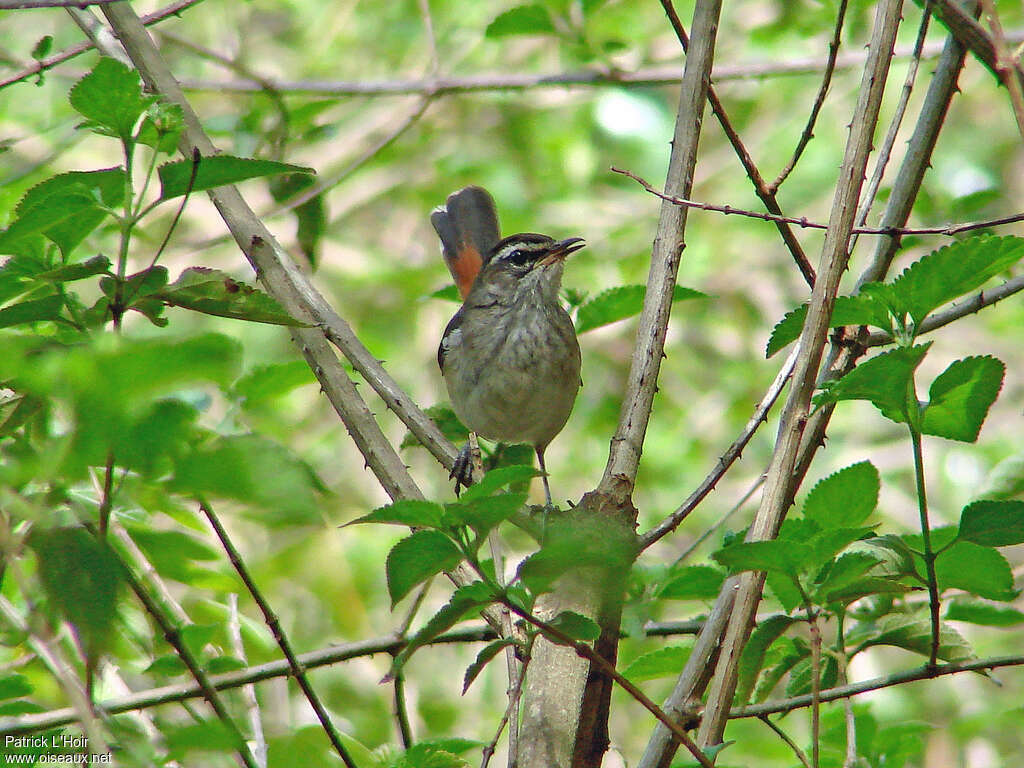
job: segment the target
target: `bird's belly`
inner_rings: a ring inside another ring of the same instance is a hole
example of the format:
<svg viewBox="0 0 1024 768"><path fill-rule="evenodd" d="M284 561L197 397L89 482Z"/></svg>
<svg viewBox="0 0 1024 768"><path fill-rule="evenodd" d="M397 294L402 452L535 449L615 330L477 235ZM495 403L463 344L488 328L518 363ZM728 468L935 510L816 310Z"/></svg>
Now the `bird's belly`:
<svg viewBox="0 0 1024 768"><path fill-rule="evenodd" d="M483 354L479 366L466 366L466 356L456 354L446 361L445 379L454 409L466 427L489 439L545 446L563 427L571 412L580 382L580 352L571 323L566 316L565 322L539 328L525 328L517 323L510 323L511 332L497 336L499 341Z"/></svg>

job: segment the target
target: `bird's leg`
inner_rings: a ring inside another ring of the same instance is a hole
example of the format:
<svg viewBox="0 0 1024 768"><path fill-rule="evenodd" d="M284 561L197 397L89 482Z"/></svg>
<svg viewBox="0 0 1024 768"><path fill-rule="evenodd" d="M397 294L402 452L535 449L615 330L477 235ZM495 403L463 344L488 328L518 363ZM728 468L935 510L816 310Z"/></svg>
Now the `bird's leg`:
<svg viewBox="0 0 1024 768"><path fill-rule="evenodd" d="M542 473L542 478L545 494L547 508L552 508L552 500L544 458L544 448L547 446L535 446L535 452L538 459L540 469Z"/></svg>
<svg viewBox="0 0 1024 768"><path fill-rule="evenodd" d="M479 447L475 433L471 432L468 440L456 456L449 479L455 481L455 493L458 498L461 488L467 488L474 483L474 474L482 471Z"/></svg>

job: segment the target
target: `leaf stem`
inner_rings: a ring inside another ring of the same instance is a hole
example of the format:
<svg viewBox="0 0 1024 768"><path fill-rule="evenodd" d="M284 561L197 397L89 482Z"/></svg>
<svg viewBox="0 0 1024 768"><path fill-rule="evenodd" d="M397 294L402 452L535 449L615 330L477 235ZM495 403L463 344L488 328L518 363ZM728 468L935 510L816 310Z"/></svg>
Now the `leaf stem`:
<svg viewBox="0 0 1024 768"><path fill-rule="evenodd" d="M922 438L920 430L911 425L910 429L913 448L918 504L924 551L923 555L926 571L932 634L928 668L932 669L936 668L940 641L939 612L940 607L939 596L935 566L936 554L932 547L929 522L923 463Z"/></svg>

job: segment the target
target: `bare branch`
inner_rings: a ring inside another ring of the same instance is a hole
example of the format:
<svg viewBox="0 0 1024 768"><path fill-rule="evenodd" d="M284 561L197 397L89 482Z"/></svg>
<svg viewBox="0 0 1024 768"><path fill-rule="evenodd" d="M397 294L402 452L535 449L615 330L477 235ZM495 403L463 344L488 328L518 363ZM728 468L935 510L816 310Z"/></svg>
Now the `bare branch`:
<svg viewBox="0 0 1024 768"><path fill-rule="evenodd" d="M713 489L739 456L756 431L766 420L769 412L781 393L793 370L798 355L795 348L784 363L772 384L754 411L740 435L729 447L709 474L679 508L657 526L641 536L638 545L642 551L675 529Z"/></svg>
<svg viewBox="0 0 1024 768"><path fill-rule="evenodd" d="M614 489L616 497L630 494L636 475L659 373L675 283L684 243L686 210L669 204L663 204L654 244L643 309L640 316L635 348L617 429L612 441L609 456L599 490L610 494ZM694 14L695 36L687 55L666 184L667 194L687 197L691 191L699 137L707 94L721 2L717 0L698 1Z"/></svg>
<svg viewBox="0 0 1024 768"><path fill-rule="evenodd" d="M1012 666L1024 666L1024 655L1013 655L944 664L933 667L924 666L903 672L821 691L818 698L822 702L833 701L914 681L928 679L965 672L974 672ZM761 717L771 714L790 711L812 705L812 698L810 693L784 700L770 700L760 704L733 709L729 714L730 719Z"/></svg>
<svg viewBox="0 0 1024 768"><path fill-rule="evenodd" d="M791 217L690 200L660 192L645 180L628 170L612 167L612 171L626 176L638 182L646 191L663 200L676 205L725 214L742 216L767 221L793 224L803 228L826 230L829 225L819 222L812 221L804 217ZM950 237L970 231L989 228L1024 221L1024 212L987 220L930 227L907 227L893 226L871 227L856 226L851 229L851 233L892 237L907 235L941 235Z"/></svg>
<svg viewBox="0 0 1024 768"><path fill-rule="evenodd" d="M788 399L781 418L779 436L767 477L760 507L748 534L748 540L764 540L774 538L791 497L791 478L798 454L828 330L829 317L848 258L847 248L887 75L903 0L887 0L878 4L869 52L843 162L841 167L818 272L800 342L799 352ZM720 743L735 689L738 662L751 628L764 580L764 572L741 574L739 590L708 695L708 704L698 737L699 743L706 746Z"/></svg>
<svg viewBox="0 0 1024 768"><path fill-rule="evenodd" d="M338 755L348 768L356 768L356 764L346 748L326 709L311 685L304 669L293 651L291 644L275 613L257 586L234 544L212 508L205 500L199 500L199 508L207 519L240 579L259 609L278 646L288 662L290 675L295 679Z"/></svg>
<svg viewBox="0 0 1024 768"><path fill-rule="evenodd" d="M796 166L804 150L813 136L813 132L816 121L830 86L832 76L834 71L841 39L841 34L848 4L848 0L841 0L836 19L833 35L829 45L829 51L821 84L816 96L806 124L800 136L791 158L773 182L767 187L768 191L774 194Z"/></svg>
<svg viewBox="0 0 1024 768"><path fill-rule="evenodd" d="M103 5L116 2L120 2L123 0L0 0L0 10L40 9L43 8L74 8L83 9L93 5Z"/></svg>

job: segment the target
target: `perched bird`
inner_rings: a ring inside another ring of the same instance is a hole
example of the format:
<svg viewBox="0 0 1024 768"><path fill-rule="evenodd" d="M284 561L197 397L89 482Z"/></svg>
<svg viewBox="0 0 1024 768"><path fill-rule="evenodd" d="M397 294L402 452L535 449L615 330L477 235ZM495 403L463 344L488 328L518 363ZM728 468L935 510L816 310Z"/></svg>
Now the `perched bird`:
<svg viewBox="0 0 1024 768"><path fill-rule="evenodd" d="M454 411L468 429L490 440L530 444L534 447L542 473L547 506L552 504L544 457L545 448L566 424L580 386L581 357L573 323L558 299L565 257L584 246L580 237L557 240L545 235L524 232L501 239L495 204L489 192L472 185L452 194L430 219L441 240L444 257L464 301L445 329L438 351L438 361ZM468 444L460 453L452 473L457 487L469 484L472 475Z"/></svg>

